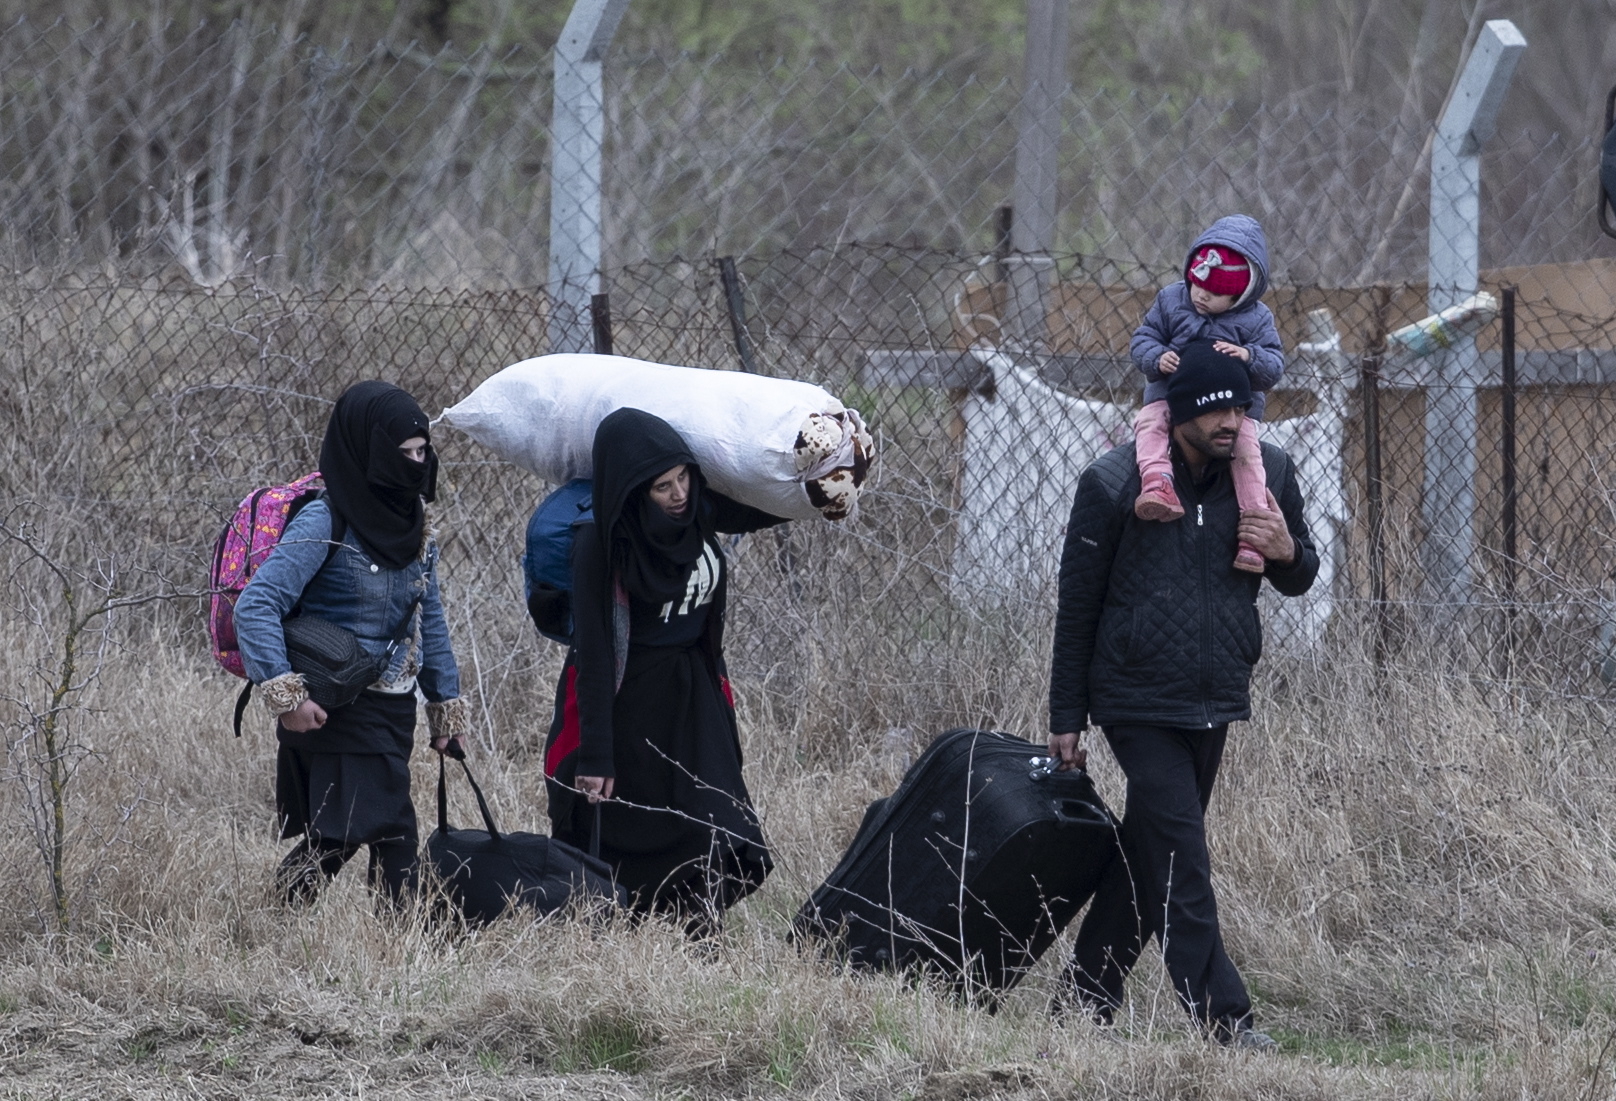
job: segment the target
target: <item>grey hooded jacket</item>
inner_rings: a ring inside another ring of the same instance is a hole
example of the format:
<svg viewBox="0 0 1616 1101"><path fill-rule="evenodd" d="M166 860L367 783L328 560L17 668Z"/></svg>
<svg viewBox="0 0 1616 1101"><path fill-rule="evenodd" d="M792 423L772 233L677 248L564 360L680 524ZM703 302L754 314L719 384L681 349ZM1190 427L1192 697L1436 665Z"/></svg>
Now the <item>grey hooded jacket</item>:
<svg viewBox="0 0 1616 1101"><path fill-rule="evenodd" d="M1231 215L1219 219L1198 237L1188 252L1182 269L1186 271L1197 251L1208 245L1223 245L1244 254L1253 266L1252 278L1245 292L1231 309L1221 314L1206 317L1197 313L1191 303L1188 284L1184 279L1161 290L1130 342L1130 356L1148 381L1143 400L1147 403L1166 399L1166 377L1156 369L1161 356L1168 350L1180 351L1191 339L1223 340L1246 348L1252 354L1248 365L1254 400L1247 416L1261 421L1265 405L1264 392L1276 384L1285 370L1283 350L1271 310L1259 300L1268 288L1269 262L1265 235L1259 223L1248 215Z"/></svg>

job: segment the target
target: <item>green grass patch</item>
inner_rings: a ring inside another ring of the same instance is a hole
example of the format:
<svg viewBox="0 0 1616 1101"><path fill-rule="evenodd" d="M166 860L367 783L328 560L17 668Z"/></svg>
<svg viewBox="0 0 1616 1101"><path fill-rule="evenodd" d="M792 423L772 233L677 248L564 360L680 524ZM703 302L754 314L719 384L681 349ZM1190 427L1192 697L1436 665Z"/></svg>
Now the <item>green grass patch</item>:
<svg viewBox="0 0 1616 1101"><path fill-rule="evenodd" d="M874 1005L868 1036L852 1041L849 1046L865 1054L874 1054L884 1046L904 1055L913 1055L916 1051L911 1034L911 1019L905 1011L905 1004L883 998Z"/></svg>
<svg viewBox="0 0 1616 1101"><path fill-rule="evenodd" d="M812 1024L792 1017L783 1017L778 1023L769 1051L769 1058L766 1071L768 1078L782 1089L789 1089L806 1060L812 1032Z"/></svg>
<svg viewBox="0 0 1616 1101"><path fill-rule="evenodd" d="M1591 968L1556 967L1543 969L1543 1009L1546 1017L1574 1028L1583 1028L1591 1018L1616 1018L1616 993L1611 990L1604 979Z"/></svg>
<svg viewBox="0 0 1616 1101"><path fill-rule="evenodd" d="M157 1034L150 1030L146 1030L125 1041L123 1047L126 1056L135 1063L146 1063L155 1058L159 1050L159 1046Z"/></svg>
<svg viewBox="0 0 1616 1101"><path fill-rule="evenodd" d="M559 1042L554 1068L564 1073L595 1070L612 1070L627 1074L640 1073L649 1066L649 1054L658 1041L655 1032L647 1023L626 1015L598 1014L585 1018L571 1035Z"/></svg>
<svg viewBox="0 0 1616 1101"><path fill-rule="evenodd" d="M1496 1054L1485 1049L1456 1047L1430 1039L1409 1035L1397 1035L1378 1040L1368 1040L1355 1037L1317 1034L1277 1028L1269 1031L1285 1053L1311 1056L1336 1067L1379 1067L1404 1070L1445 1071L1473 1066L1484 1061L1496 1061Z"/></svg>

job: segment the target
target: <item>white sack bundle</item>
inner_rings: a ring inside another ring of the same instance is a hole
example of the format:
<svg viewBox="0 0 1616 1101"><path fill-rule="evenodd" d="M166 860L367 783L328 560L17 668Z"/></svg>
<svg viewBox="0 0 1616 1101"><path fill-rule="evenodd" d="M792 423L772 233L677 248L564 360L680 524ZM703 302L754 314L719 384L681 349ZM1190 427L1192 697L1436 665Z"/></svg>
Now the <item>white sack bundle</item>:
<svg viewBox="0 0 1616 1101"><path fill-rule="evenodd" d="M612 411L626 407L641 409L667 421L685 439L711 486L737 501L789 519L842 519L853 511L873 453L873 441L858 414L817 385L738 372L671 366L623 357L582 354L552 354L518 362L494 374L440 418L504 458L556 484L592 474L591 450L597 425Z"/></svg>

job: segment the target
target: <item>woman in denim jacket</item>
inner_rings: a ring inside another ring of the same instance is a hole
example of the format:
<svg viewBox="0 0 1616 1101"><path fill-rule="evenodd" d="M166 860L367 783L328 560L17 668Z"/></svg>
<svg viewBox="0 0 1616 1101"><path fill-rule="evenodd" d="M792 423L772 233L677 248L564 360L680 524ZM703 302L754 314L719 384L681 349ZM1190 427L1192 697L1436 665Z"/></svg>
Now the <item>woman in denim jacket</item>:
<svg viewBox="0 0 1616 1101"><path fill-rule="evenodd" d="M370 881L396 903L415 887L418 837L408 778L416 718L416 688L424 694L432 749L460 753L466 721L436 576L437 545L425 521L424 503L434 498L437 460L430 445L427 419L407 392L374 380L352 386L336 401L319 457L327 494L300 509L236 603L235 623L246 672L277 721L276 801L284 838L300 838L281 865L278 882L290 903L308 903L362 844L370 847ZM327 620L353 632L367 652L381 658L402 633L384 674L348 705L328 712L308 697L301 675L291 671L281 623L295 611Z"/></svg>

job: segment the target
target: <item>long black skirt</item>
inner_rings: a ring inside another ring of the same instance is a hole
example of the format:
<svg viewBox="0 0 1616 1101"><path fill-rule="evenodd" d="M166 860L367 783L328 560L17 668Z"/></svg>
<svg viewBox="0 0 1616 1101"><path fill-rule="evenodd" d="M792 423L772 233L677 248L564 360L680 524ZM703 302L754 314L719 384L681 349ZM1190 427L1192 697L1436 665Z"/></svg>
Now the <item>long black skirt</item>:
<svg viewBox="0 0 1616 1101"><path fill-rule="evenodd" d="M613 711L615 781L613 799L600 805L600 853L632 896L637 910L686 910L696 903L724 910L760 886L773 864L742 775L742 757L734 714L726 689L700 646L631 648ZM575 777L576 707L571 657L562 674L546 760L555 761L549 791L553 834L562 840L587 850L593 833L594 806L567 788Z"/></svg>
<svg viewBox="0 0 1616 1101"><path fill-rule="evenodd" d="M331 712L324 727L301 734L277 728L276 799L282 838L308 837L316 841L364 845L388 842L417 843L417 822L410 794L409 760L412 750L417 707L413 694L399 695L364 691L352 704Z"/></svg>

